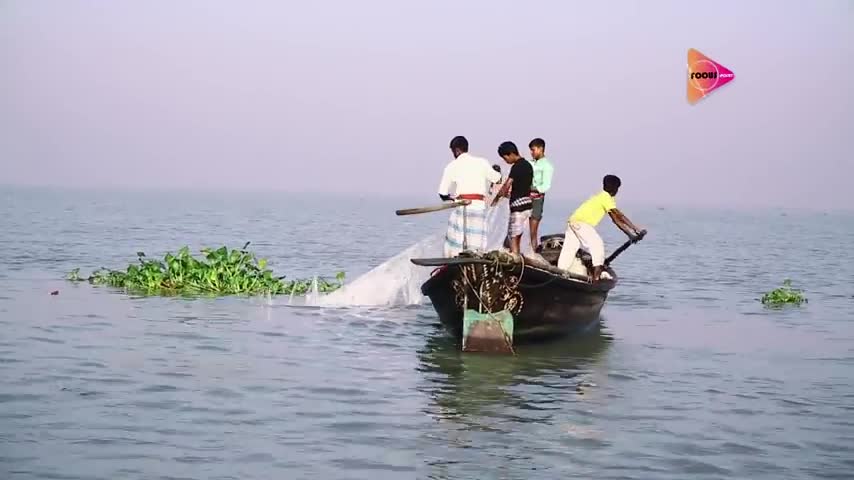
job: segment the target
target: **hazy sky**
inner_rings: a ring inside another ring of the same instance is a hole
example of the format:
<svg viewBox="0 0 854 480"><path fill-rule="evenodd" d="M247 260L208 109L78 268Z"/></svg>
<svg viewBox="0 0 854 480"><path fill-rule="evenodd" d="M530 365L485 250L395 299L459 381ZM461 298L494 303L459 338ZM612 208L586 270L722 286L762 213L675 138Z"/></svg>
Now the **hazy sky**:
<svg viewBox="0 0 854 480"><path fill-rule="evenodd" d="M847 0L663 2L498 1L200 1L74 1L0 0L0 184L220 188L421 193L432 203L443 167L451 158L447 143L457 133L468 136L472 152L498 163L497 144L510 139L526 149L529 139L542 136L556 168L553 196L581 197L597 191L606 172L623 177L622 203L854 208L854 101L854 2ZM695 48L734 71L736 79L693 107L686 101L687 49Z"/></svg>

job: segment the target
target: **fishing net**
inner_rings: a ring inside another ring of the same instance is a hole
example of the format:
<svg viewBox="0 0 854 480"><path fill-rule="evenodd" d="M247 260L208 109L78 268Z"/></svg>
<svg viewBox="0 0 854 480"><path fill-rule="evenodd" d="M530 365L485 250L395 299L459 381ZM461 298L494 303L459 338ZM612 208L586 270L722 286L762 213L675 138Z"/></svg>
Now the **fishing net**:
<svg viewBox="0 0 854 480"><path fill-rule="evenodd" d="M443 256L443 247L445 227L417 242L341 288L329 294L314 296L309 303L318 306L378 306L417 305L425 301L420 289L422 284L429 278L432 270L427 267L416 266L410 262L410 258L434 258ZM488 209L486 223L488 228L487 239L487 250L504 249L509 213L508 201L504 199L494 207ZM528 232L523 235L521 242L523 254L528 255L532 254Z"/></svg>

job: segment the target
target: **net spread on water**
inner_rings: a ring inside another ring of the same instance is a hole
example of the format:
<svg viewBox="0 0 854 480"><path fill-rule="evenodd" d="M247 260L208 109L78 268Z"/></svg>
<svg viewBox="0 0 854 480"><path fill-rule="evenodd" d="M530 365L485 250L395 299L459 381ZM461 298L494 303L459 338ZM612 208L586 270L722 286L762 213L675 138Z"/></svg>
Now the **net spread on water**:
<svg viewBox="0 0 854 480"><path fill-rule="evenodd" d="M434 258L443 256L444 228L442 230L426 237L334 292L324 295L313 295L305 300L307 304L318 306L382 306L415 305L421 304L425 299L421 291L421 286L430 276L432 268L417 266L411 263L411 258ZM505 199L494 207L489 208L486 221L488 227L487 242L487 250L504 249L510 207ZM531 254L530 239L527 232L522 236L521 245L523 254Z"/></svg>

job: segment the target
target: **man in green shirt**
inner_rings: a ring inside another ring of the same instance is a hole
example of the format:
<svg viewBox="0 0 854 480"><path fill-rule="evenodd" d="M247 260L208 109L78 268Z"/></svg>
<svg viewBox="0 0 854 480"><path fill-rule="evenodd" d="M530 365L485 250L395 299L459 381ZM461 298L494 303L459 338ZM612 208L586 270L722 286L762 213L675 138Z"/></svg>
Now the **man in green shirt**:
<svg viewBox="0 0 854 480"><path fill-rule="evenodd" d="M532 211L529 222L531 246L535 252L538 244L538 227L542 218L545 193L550 189L553 175L553 167L551 163L545 156L545 143L543 139L539 138L535 138L529 144L532 159L531 163L533 167L534 174L531 193L533 204Z"/></svg>

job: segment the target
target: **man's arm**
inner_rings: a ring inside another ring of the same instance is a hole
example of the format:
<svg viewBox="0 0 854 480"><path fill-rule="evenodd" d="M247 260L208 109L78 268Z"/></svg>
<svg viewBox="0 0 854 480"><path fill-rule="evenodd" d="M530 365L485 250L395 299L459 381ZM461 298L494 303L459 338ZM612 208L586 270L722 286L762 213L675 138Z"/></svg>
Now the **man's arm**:
<svg viewBox="0 0 854 480"><path fill-rule="evenodd" d="M633 230L637 235L641 230L641 229L631 222L627 216L622 212L618 210L618 214L619 214L622 221Z"/></svg>
<svg viewBox="0 0 854 480"><path fill-rule="evenodd" d="M519 182L524 181L524 178L520 178L520 171L516 165L512 165L509 170L507 177L501 190L499 193L499 196L509 197L511 192L513 182Z"/></svg>
<svg viewBox="0 0 854 480"><path fill-rule="evenodd" d="M443 173L438 189L438 193L440 197L443 201L450 201L451 199L450 195L451 177L449 172L451 165L449 164L444 168Z"/></svg>
<svg viewBox="0 0 854 480"><path fill-rule="evenodd" d="M509 196L509 192L512 185L513 179L508 177L504 182L499 190L495 195L491 203L491 206L495 206L501 198Z"/></svg>
<svg viewBox="0 0 854 480"><path fill-rule="evenodd" d="M613 208L607 212L615 225L629 237L633 238L639 235L640 231L620 210Z"/></svg>
<svg viewBox="0 0 854 480"><path fill-rule="evenodd" d="M536 190L540 193L545 193L551 188L551 184L553 175L553 167L550 162L543 165L542 185Z"/></svg>
<svg viewBox="0 0 854 480"><path fill-rule="evenodd" d="M512 187L513 179L512 177L508 177L502 185L502 186L497 195L499 197L505 197L509 196L509 193Z"/></svg>

